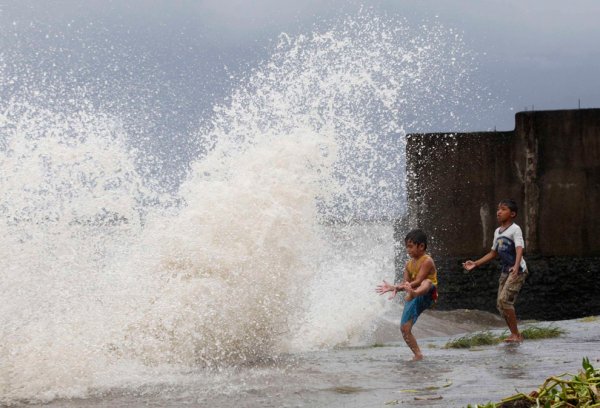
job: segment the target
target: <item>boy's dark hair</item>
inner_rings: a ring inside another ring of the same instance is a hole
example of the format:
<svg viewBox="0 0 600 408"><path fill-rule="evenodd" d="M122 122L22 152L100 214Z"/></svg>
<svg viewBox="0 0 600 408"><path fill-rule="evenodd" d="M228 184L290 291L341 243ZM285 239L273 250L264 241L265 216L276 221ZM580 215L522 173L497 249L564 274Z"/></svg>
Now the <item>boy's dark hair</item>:
<svg viewBox="0 0 600 408"><path fill-rule="evenodd" d="M518 207L514 199L501 199L498 205L503 205L507 207L510 211L515 213L516 215L518 212Z"/></svg>
<svg viewBox="0 0 600 408"><path fill-rule="evenodd" d="M421 230L419 229L413 229L406 235L405 240L405 245L409 241L417 245L421 244L425 244L424 245L425 250L427 247L427 237L425 233Z"/></svg>

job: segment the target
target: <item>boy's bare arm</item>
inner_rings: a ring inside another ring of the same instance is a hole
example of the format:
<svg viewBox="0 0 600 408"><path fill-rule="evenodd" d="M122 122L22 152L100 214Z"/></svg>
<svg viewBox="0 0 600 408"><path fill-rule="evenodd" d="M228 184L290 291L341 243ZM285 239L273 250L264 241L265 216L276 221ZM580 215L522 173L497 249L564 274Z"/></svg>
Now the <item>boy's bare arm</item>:
<svg viewBox="0 0 600 408"><path fill-rule="evenodd" d="M401 283L408 282L409 280L408 261L405 265L404 271L403 274L403 279ZM398 285L397 281L396 284L397 285Z"/></svg>
<svg viewBox="0 0 600 408"><path fill-rule="evenodd" d="M493 250L490 251L490 252L479 259L475 261L469 260L468 260L463 263L463 267L468 271L470 271L492 260L497 257L497 251Z"/></svg>

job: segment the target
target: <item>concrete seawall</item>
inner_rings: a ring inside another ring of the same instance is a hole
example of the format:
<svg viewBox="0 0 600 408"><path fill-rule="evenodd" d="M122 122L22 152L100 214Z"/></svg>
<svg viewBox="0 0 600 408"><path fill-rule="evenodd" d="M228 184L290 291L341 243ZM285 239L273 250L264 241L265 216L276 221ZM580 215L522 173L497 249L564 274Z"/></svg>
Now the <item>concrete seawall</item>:
<svg viewBox="0 0 600 408"><path fill-rule="evenodd" d="M530 276L517 302L517 311L520 318L552 319L573 318L600 313L600 128L600 109L520 112L516 114L515 131L502 132L412 134L407 137L407 185L408 207L407 218L396 224L397 241L402 245L402 238L408 229L418 227L424 229L430 237L430 250L440 268L440 309L469 308L494 311L498 272L494 263L466 275L460 263L468 258L475 259L489 251L496 226L495 213L497 202L503 198L514 198L520 206L516 222L522 227L526 242L526 257L530 271ZM403 255L399 247L397 266L401 267Z"/></svg>

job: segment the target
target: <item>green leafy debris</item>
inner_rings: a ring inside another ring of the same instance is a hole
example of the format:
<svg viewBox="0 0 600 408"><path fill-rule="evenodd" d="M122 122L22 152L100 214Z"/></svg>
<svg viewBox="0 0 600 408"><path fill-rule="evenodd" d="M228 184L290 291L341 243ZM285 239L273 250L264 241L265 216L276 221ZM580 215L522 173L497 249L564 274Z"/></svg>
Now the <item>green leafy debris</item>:
<svg viewBox="0 0 600 408"><path fill-rule="evenodd" d="M583 369L578 375L571 375L571 379L565 379L570 374L565 374L549 377L539 389L528 394L520 393L504 399L500 402L496 403L489 402L485 404L470 405L466 408L525 408L532 407L555 408L600 408L600 393L598 389L600 386L600 369L595 369L590 362L588 358L583 358L582 365Z"/></svg>
<svg viewBox="0 0 600 408"><path fill-rule="evenodd" d="M452 340L445 345L444 348L469 348L479 346L494 345L503 341L508 336L506 335L495 336L490 331L484 331L471 334ZM533 340L557 337L564 334L564 330L554 326L541 327L533 325L525 328L521 333L525 340Z"/></svg>
<svg viewBox="0 0 600 408"><path fill-rule="evenodd" d="M477 346L492 345L497 344L501 341L499 337L495 336L489 331L483 331L464 336L453 340L449 342L445 345L445 348L469 348Z"/></svg>
<svg viewBox="0 0 600 408"><path fill-rule="evenodd" d="M564 334L564 330L554 326L541 327L539 326L531 326L524 329L521 334L526 339L532 340L539 339L559 337L560 335Z"/></svg>

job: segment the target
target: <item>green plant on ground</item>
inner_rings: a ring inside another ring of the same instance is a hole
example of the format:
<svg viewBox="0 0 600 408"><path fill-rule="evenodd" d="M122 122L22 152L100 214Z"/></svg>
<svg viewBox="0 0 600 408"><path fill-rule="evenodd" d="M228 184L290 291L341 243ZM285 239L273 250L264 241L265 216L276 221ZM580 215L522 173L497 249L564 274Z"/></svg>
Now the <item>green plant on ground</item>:
<svg viewBox="0 0 600 408"><path fill-rule="evenodd" d="M483 331L460 337L449 342L445 346L445 348L468 348L476 346L491 345L496 344L500 342L499 338L488 331Z"/></svg>
<svg viewBox="0 0 600 408"><path fill-rule="evenodd" d="M468 408L518 408L522 407L565 408L595 408L600 407L600 369L595 369L590 363L588 358L583 358L582 365L583 369L578 375L571 375L571 379L565 379L570 374L565 374L549 377L539 389L529 394L519 393L504 399L498 403L494 403L490 402L482 405L468 405Z"/></svg>
<svg viewBox="0 0 600 408"><path fill-rule="evenodd" d="M541 327L539 326L532 326L525 328L522 332L523 337L530 340L539 339L559 337L560 335L564 334L564 330L554 326Z"/></svg>
<svg viewBox="0 0 600 408"><path fill-rule="evenodd" d="M497 344L504 340L507 336L506 333L496 337L488 331L484 331L468 335L452 340L445 345L445 348L468 348L477 346L492 345ZM525 339L532 340L557 337L564 333L564 330L552 326L542 327L533 325L523 329L521 333Z"/></svg>

